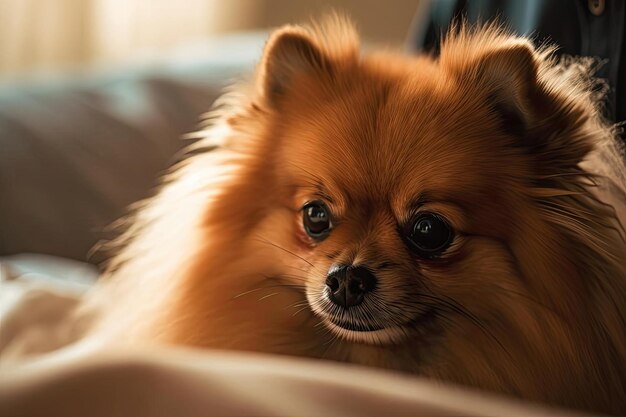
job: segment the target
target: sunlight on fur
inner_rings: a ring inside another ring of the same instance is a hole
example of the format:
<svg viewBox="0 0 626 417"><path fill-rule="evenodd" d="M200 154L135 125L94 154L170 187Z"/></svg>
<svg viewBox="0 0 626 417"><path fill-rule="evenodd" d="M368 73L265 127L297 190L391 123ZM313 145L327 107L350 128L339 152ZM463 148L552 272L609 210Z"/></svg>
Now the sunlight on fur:
<svg viewBox="0 0 626 417"><path fill-rule="evenodd" d="M382 52L361 55L356 31L345 19L333 17L311 27L289 26L276 30L268 41L253 83L236 87L222 98L188 157L172 169L156 196L136 206L123 235L109 246L116 250L104 281L83 308L100 308L101 320L92 335L112 344L166 343L303 356L383 367L550 404L617 414L626 413L626 236L626 193L623 160L613 129L600 117L601 85L591 78L594 62L586 59L555 61L552 48L540 48L493 25L472 28L460 23L446 36L439 58Z"/></svg>

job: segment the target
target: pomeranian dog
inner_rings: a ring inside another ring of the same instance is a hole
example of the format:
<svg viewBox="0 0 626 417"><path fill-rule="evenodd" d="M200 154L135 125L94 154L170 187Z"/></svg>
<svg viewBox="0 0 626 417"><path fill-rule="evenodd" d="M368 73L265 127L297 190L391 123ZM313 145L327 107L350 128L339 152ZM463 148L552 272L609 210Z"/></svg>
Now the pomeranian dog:
<svg viewBox="0 0 626 417"><path fill-rule="evenodd" d="M93 331L118 343L159 343L266 352L336 360L403 371L443 381L468 385L550 404L618 414L626 412L626 240L622 224L626 208L624 168L614 131L601 117L598 84L590 78L593 62L584 60L555 61L551 49L535 48L529 40L510 35L493 24L474 28L458 24L442 43L439 56L407 56L386 52L361 55L355 29L341 18L310 27L286 26L274 32L267 44L254 82L226 94L199 142L193 145L188 157L173 169L157 196L142 204L118 244L122 248L111 264L101 292L87 303L105 304L102 318Z"/></svg>

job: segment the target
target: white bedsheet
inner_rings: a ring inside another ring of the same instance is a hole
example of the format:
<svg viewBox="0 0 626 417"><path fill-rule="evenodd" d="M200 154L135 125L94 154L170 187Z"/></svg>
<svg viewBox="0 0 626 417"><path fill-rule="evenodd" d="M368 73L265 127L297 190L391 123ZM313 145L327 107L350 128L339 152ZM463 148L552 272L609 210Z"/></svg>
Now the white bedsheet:
<svg viewBox="0 0 626 417"><path fill-rule="evenodd" d="M110 352L80 344L55 351L74 337L75 329L64 325L64 319L98 275L95 270L83 264L46 257L23 256L0 259L0 416L147 416L461 416L556 416L575 415L456 387L444 386L425 380L383 371L335 363L255 354L171 348Z"/></svg>

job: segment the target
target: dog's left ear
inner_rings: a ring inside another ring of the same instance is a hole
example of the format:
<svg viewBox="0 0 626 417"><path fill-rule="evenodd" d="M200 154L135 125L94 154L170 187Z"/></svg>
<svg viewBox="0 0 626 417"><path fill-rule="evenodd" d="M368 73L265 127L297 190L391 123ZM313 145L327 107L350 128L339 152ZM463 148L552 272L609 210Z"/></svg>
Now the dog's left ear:
<svg viewBox="0 0 626 417"><path fill-rule="evenodd" d="M299 77L306 75L319 75L331 72L331 62L317 43L304 29L296 26L286 26L273 33L265 49L260 68L260 82L262 90L262 94L270 106L276 107L281 99L294 85Z"/></svg>
<svg viewBox="0 0 626 417"><path fill-rule="evenodd" d="M464 68L463 76L466 80L480 88L494 116L498 119L503 131L512 136L518 146L525 148L537 158L543 160L542 167L571 167L579 163L592 150L592 143L588 137L579 133L584 123L593 115L585 100L577 99L576 95L560 86L555 88L556 84L548 85L542 80L541 73L542 65L554 65L547 61L546 53L537 51L528 40L520 38L510 38L478 53L469 68Z"/></svg>
<svg viewBox="0 0 626 417"><path fill-rule="evenodd" d="M477 83L486 91L488 103L499 117L504 130L513 135L522 136L534 122L533 100L537 99L538 79L538 64L536 60L536 53L529 41L518 39L497 49L486 52L477 59L474 75Z"/></svg>

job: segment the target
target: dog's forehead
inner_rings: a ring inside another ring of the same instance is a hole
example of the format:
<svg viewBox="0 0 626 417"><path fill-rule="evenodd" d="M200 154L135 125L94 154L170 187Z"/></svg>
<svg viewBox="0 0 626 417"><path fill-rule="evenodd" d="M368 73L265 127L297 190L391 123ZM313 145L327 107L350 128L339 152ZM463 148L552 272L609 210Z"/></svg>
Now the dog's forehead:
<svg viewBox="0 0 626 417"><path fill-rule="evenodd" d="M327 188L335 189L355 199L373 198L386 201L391 193L397 201L397 195L405 195L410 199L421 190L451 187L465 175L472 152L464 138L467 134L464 118L472 118L471 111L466 115L460 113L457 106L451 105L450 91L435 79L421 77L408 77L398 80L383 79L377 80L367 79L361 84L356 83L327 102L319 106L297 138L296 165L308 167L303 174L308 177L312 175Z"/></svg>

